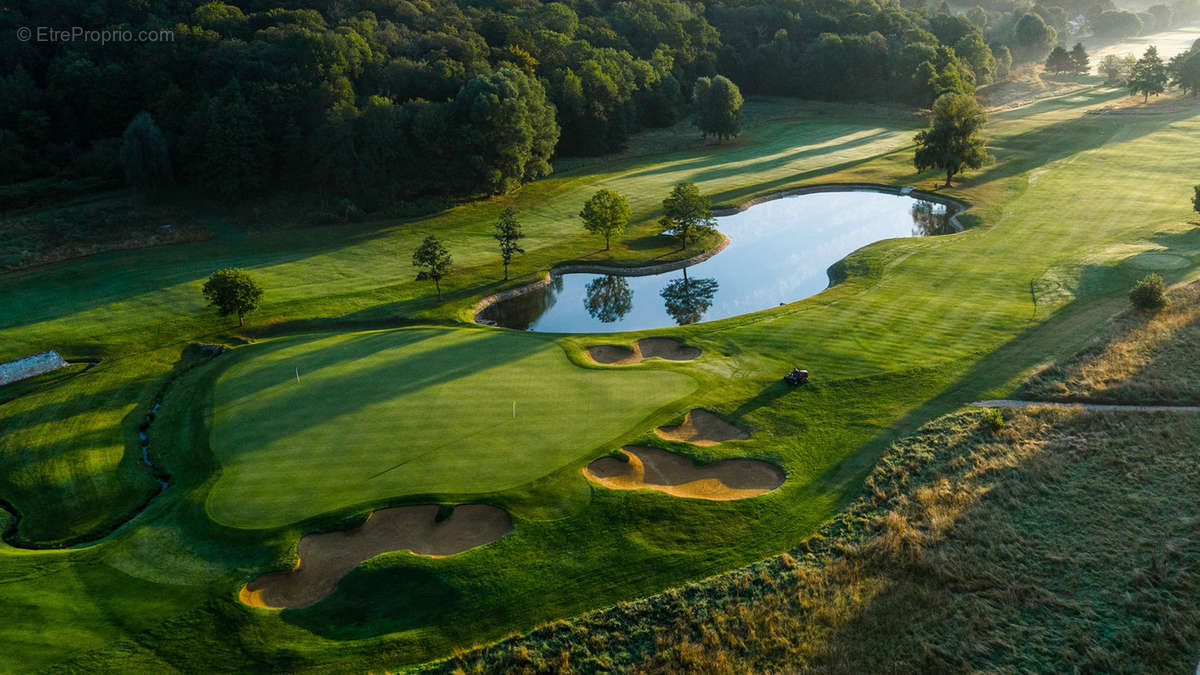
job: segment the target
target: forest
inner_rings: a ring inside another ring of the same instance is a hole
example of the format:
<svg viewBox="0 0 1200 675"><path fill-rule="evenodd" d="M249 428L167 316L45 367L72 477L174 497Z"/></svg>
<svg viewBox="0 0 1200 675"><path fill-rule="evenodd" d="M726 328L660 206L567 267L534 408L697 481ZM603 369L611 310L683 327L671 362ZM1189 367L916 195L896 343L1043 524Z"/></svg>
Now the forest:
<svg viewBox="0 0 1200 675"><path fill-rule="evenodd" d="M466 197L502 193L549 172L555 156L599 155L620 150L637 130L673 125L690 114L696 82L724 74L746 95L783 95L835 101L891 101L926 109L943 92L971 92L1024 63L1041 62L1057 44L1084 30L1116 36L1165 28L1200 16L1200 0L1183 0L1138 14L1116 9L1109 0L1063 0L1061 6L990 0L956 16L945 3L933 10L911 0L726 0L709 4L685 0L479 0L246 0L242 2L23 0L0 9L0 29L9 35L23 26L90 27L168 31L170 39L151 44L28 39L0 41L0 184L44 178L127 181L149 198L169 191L227 205L275 192L311 194L350 213L368 212L427 196Z"/></svg>

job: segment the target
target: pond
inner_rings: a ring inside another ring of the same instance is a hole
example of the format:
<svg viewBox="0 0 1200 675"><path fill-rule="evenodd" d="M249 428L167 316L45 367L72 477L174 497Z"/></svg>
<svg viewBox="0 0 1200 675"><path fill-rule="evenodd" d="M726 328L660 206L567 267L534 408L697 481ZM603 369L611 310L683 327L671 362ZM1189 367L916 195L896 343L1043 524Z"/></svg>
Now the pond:
<svg viewBox="0 0 1200 675"><path fill-rule="evenodd" d="M717 228L732 239L729 245L715 256L685 268L649 275L570 273L554 275L549 285L488 306L479 315L478 320L521 330L569 333L602 333L657 328L719 319L761 310L813 296L829 286L828 267L869 243L889 238L937 235L954 231L946 205L911 196L864 190L810 192L766 201L741 212L717 218Z"/></svg>

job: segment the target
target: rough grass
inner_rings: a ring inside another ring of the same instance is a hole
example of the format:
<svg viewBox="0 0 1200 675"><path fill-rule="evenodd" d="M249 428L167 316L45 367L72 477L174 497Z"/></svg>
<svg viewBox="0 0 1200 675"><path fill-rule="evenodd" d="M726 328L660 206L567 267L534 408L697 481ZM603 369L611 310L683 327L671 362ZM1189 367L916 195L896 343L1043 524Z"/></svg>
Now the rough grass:
<svg viewBox="0 0 1200 675"><path fill-rule="evenodd" d="M1168 294L1171 303L1164 309L1148 312L1132 308L1118 316L1086 350L1063 362L1049 365L1030 378L1021 391L1022 397L1033 400L1096 402L1105 403L1183 405L1200 403L1200 311L1200 281L1171 290Z"/></svg>
<svg viewBox="0 0 1200 675"><path fill-rule="evenodd" d="M433 672L592 672L596 671L744 673L786 670L796 672L1191 672L1200 635L1200 519L1194 511L1200 492L1194 449L1200 441L1200 427L1189 417L1024 411L1011 413L1002 433L989 432L976 411L942 417L891 448L867 482L867 494L799 549L747 569L567 623L561 622L431 667Z"/></svg>

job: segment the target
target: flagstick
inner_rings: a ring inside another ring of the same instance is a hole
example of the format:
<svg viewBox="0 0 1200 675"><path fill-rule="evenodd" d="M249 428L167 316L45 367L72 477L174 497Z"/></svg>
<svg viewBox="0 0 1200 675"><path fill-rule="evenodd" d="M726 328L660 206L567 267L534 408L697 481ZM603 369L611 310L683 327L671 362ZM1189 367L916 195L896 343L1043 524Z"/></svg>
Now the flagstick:
<svg viewBox="0 0 1200 675"><path fill-rule="evenodd" d="M298 372L298 368L297 366L295 372L297 383L300 383L300 377Z"/></svg>
<svg viewBox="0 0 1200 675"><path fill-rule="evenodd" d="M517 402L513 401L513 407L512 405L513 411L513 419L515 419L516 415L516 403Z"/></svg>

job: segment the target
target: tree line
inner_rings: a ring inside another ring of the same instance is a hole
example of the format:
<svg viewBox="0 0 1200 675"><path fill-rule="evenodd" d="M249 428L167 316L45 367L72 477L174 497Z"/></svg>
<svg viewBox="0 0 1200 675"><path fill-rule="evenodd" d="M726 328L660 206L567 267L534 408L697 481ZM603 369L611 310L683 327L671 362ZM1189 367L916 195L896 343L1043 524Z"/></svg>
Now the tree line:
<svg viewBox="0 0 1200 675"><path fill-rule="evenodd" d="M704 135L723 140L739 133L742 92L835 100L898 101L925 108L947 91L967 93L1004 75L1012 64L1042 59L1054 43L1063 9L996 4L962 13L867 0L735 0L710 5L688 0L589 1L493 0L243 0L238 3L184 1L96 4L19 0L0 10L0 29L10 34L19 26L77 24L174 31L174 41L150 45L0 40L0 182L9 183L47 176L123 178L149 198L171 187L229 204L281 189L320 196L336 214L349 216L428 196L468 196L504 192L549 172L555 155L597 155L618 150L639 129L669 126L693 114Z"/></svg>

